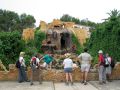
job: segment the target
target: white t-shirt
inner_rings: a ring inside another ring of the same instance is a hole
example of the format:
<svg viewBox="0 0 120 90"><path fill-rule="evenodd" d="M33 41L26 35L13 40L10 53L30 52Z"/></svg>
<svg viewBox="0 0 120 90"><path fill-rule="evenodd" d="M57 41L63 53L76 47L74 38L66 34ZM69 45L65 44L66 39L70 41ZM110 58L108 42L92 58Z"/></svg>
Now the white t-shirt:
<svg viewBox="0 0 120 90"><path fill-rule="evenodd" d="M92 59L91 55L86 52L82 53L77 57L81 59L81 64L89 64L89 63Z"/></svg>
<svg viewBox="0 0 120 90"><path fill-rule="evenodd" d="M26 67L24 58L23 57L19 57L19 62L22 64L20 65Z"/></svg>
<svg viewBox="0 0 120 90"><path fill-rule="evenodd" d="M39 64L40 61L39 58L36 58L36 62Z"/></svg>
<svg viewBox="0 0 120 90"><path fill-rule="evenodd" d="M106 59L105 57L106 63L107 64L111 64L111 57L107 57Z"/></svg>
<svg viewBox="0 0 120 90"><path fill-rule="evenodd" d="M72 59L68 58L66 58L65 60L64 58L63 65L64 63L64 68L72 68L73 66L73 64Z"/></svg>
<svg viewBox="0 0 120 90"><path fill-rule="evenodd" d="M38 65L40 61L39 58L33 57L36 58L36 62ZM32 62L32 59L31 60Z"/></svg>

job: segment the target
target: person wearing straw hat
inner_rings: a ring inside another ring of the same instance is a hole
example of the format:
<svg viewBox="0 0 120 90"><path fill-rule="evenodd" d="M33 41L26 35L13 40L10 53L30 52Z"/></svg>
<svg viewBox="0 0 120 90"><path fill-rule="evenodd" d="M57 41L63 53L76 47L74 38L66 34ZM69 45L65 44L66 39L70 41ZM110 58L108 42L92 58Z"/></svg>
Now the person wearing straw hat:
<svg viewBox="0 0 120 90"><path fill-rule="evenodd" d="M20 68L18 68L19 75L18 80L19 83L24 82L24 81L28 82L27 75L25 71L25 69L26 67L24 58L25 52L20 52L19 60L20 64Z"/></svg>
<svg viewBox="0 0 120 90"><path fill-rule="evenodd" d="M70 55L72 55L70 53L66 53L65 56L66 57L63 62L64 67L64 71L66 75L66 85L70 84L69 83L68 80L69 82L69 78L70 76L71 85L73 85L72 73L73 63L72 59L70 59Z"/></svg>

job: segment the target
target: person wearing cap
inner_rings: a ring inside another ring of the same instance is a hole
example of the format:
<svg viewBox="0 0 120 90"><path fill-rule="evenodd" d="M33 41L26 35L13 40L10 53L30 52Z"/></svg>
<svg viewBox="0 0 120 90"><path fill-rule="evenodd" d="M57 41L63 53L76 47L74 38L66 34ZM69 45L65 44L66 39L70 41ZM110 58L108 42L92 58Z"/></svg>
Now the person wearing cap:
<svg viewBox="0 0 120 90"><path fill-rule="evenodd" d="M19 60L20 64L20 68L18 68L19 75L18 78L18 82L20 83L25 81L28 82L27 75L25 69L26 67L24 58L25 52L20 52Z"/></svg>
<svg viewBox="0 0 120 90"><path fill-rule="evenodd" d="M35 75L35 73L38 73L39 80L39 84L42 84L42 74L41 76L42 72L42 71L39 65L40 65L39 62L40 64L40 60L39 59L41 55L39 53L37 54L31 58L30 64L31 66L31 78L30 83L31 81L30 85L31 85L35 84L33 83L33 79Z"/></svg>
<svg viewBox="0 0 120 90"><path fill-rule="evenodd" d="M71 85L73 85L72 74L73 62L71 58L70 60L70 56L71 54L70 53L66 53L65 56L66 57L63 62L65 75L66 75L66 85L70 84L69 83L68 80L69 82L69 78L70 76Z"/></svg>
<svg viewBox="0 0 120 90"><path fill-rule="evenodd" d="M81 62L80 60L81 64L81 69L82 75L82 79L81 83L84 83L84 85L87 85L87 80L88 74L90 67L92 58L90 54L87 52L88 50L87 48L84 49L84 53L82 53L77 57L80 58Z"/></svg>
<svg viewBox="0 0 120 90"><path fill-rule="evenodd" d="M103 52L104 51L100 50L98 52L99 56L98 54L98 58L99 62L98 60L98 65L99 79L99 84L101 84L101 85L105 83L106 83L106 70L104 66L104 57Z"/></svg>

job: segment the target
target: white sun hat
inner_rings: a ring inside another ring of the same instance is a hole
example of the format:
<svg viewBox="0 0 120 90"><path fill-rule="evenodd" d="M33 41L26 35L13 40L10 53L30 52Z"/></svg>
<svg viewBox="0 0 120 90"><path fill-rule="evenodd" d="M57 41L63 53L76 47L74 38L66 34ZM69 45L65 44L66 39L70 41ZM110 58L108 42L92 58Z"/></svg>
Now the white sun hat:
<svg viewBox="0 0 120 90"><path fill-rule="evenodd" d="M66 53L65 56L66 57L70 57L72 55L70 53Z"/></svg>
<svg viewBox="0 0 120 90"><path fill-rule="evenodd" d="M98 53L103 53L103 51L101 50L99 50Z"/></svg>

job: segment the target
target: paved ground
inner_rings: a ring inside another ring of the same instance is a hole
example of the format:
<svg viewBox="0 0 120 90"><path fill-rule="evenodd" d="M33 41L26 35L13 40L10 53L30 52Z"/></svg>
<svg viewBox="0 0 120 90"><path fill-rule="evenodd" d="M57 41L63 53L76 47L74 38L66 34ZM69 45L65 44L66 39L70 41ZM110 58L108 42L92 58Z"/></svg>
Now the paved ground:
<svg viewBox="0 0 120 90"><path fill-rule="evenodd" d="M43 84L39 85L38 81L37 83L36 81L33 86L32 85L31 87L29 82L20 83L9 81L4 81L2 82L1 80L0 85L0 90L99 90L95 88L97 87L95 87L90 84L86 85L86 86L79 83L74 83L74 85L70 86L72 85L66 86L65 83L59 83L47 82L43 82Z"/></svg>
<svg viewBox="0 0 120 90"><path fill-rule="evenodd" d="M100 85L99 85L98 81L90 81L90 84L94 86L99 90L120 90L120 80L115 80L111 82L107 82L106 84Z"/></svg>
<svg viewBox="0 0 120 90"><path fill-rule="evenodd" d="M100 85L99 86L98 81L90 81L88 85L84 85L80 83L74 83L74 85L70 86L72 85L67 86L63 83L59 83L47 82L42 82L44 83L40 85L38 82L34 82L34 85L32 86L31 87L29 82L19 83L18 83L14 81L0 81L0 90L120 90L120 80L116 80L118 81L108 82L106 83L108 84Z"/></svg>

